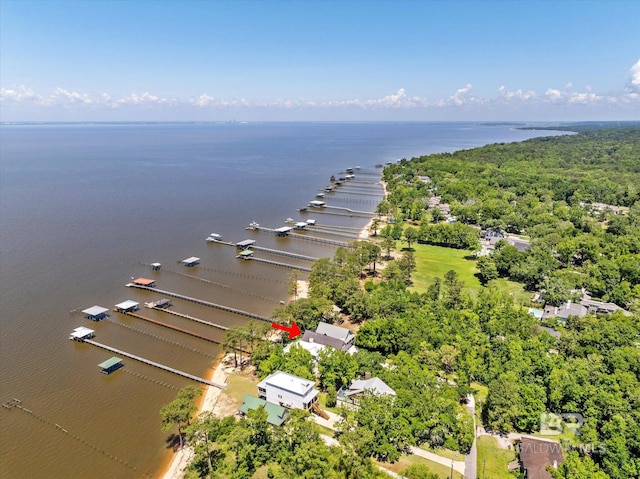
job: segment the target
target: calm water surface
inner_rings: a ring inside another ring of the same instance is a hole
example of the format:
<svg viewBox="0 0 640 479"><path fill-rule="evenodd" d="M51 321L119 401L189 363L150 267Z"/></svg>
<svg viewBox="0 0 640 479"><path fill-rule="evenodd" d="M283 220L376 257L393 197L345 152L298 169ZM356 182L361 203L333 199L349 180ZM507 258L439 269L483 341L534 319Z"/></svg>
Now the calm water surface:
<svg viewBox="0 0 640 479"><path fill-rule="evenodd" d="M286 296L289 269L236 260L233 247L205 243L206 236L215 231L233 243L250 237L263 246L320 257L333 255L333 248L294 239L278 239L270 234L244 230L252 220L272 228L283 226L286 218L315 219L321 224L362 227L367 219L326 214L298 213L328 182L328 178L360 164L357 180L376 181L375 164L433 152L450 151L503 141L518 141L550 132L518 131L505 126L456 123L162 124L2 125L0 136L0 403L17 397L28 411L0 408L0 475L4 478L155 477L170 453L157 411L190 381L128 359L124 369L106 377L96 366L113 355L88 344L76 344L66 339L73 328L83 325L95 328L98 341L206 378L219 349L213 344L114 313L109 320L93 324L74 312L97 304L108 308L129 298L142 303L161 296L124 287L133 276L153 277L161 288L268 316ZM357 186L374 195L350 194L327 195L327 204L373 212L381 189L367 182ZM174 310L227 326L244 324L244 318L175 300ZM146 309L141 313L221 340L220 331ZM186 277L179 261L190 256L202 257L201 266L186 272L205 281ZM153 274L145 263L162 262L162 271ZM260 255L266 258L309 266L295 260Z"/></svg>

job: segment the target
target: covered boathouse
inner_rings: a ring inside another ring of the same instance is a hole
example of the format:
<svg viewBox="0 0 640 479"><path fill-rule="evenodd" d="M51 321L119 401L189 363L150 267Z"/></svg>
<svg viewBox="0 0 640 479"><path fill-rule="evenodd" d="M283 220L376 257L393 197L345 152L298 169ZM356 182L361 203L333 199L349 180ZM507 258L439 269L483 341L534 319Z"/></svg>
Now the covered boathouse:
<svg viewBox="0 0 640 479"><path fill-rule="evenodd" d="M123 302L116 305L115 306L115 311L118 312L125 313L137 311L139 308L139 303L132 300L127 300Z"/></svg>
<svg viewBox="0 0 640 479"><path fill-rule="evenodd" d="M81 326L74 329L70 335L69 339L72 340L81 342L87 339L91 339L91 338L95 337L95 331L89 328Z"/></svg>
<svg viewBox="0 0 640 479"><path fill-rule="evenodd" d="M85 314L86 319L94 321L99 321L109 316L108 309L97 305L94 306L81 311Z"/></svg>
<svg viewBox="0 0 640 479"><path fill-rule="evenodd" d="M200 258L196 257L190 257L182 261L182 264L186 267L193 267L199 264L200 262Z"/></svg>
<svg viewBox="0 0 640 479"><path fill-rule="evenodd" d="M237 243L236 244L237 249L247 249L254 245L256 242L256 240L250 239L246 239Z"/></svg>
<svg viewBox="0 0 640 479"><path fill-rule="evenodd" d="M122 359L114 356L107 360L99 364L98 366L103 374L109 374L119 369L123 366Z"/></svg>
<svg viewBox="0 0 640 479"><path fill-rule="evenodd" d="M290 232L292 229L292 228L288 226L284 226L274 230L277 236L287 236Z"/></svg>
<svg viewBox="0 0 640 479"><path fill-rule="evenodd" d="M155 280L141 277L133 280L133 284L141 286L150 287L156 287Z"/></svg>
<svg viewBox="0 0 640 479"><path fill-rule="evenodd" d="M253 250L247 249L243 249L242 251L238 253L237 258L243 259L248 260L246 259L251 259L254 253Z"/></svg>

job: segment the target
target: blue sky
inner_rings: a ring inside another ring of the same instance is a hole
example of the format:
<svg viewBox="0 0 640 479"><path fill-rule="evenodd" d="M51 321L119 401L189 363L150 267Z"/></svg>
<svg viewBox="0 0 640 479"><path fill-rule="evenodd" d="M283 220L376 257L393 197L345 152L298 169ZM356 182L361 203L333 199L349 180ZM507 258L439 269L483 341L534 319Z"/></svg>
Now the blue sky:
<svg viewBox="0 0 640 479"><path fill-rule="evenodd" d="M640 2L634 1L300 1L164 1L138 0L28 1L0 0L0 121L227 120L530 120L547 121L640 119Z"/></svg>

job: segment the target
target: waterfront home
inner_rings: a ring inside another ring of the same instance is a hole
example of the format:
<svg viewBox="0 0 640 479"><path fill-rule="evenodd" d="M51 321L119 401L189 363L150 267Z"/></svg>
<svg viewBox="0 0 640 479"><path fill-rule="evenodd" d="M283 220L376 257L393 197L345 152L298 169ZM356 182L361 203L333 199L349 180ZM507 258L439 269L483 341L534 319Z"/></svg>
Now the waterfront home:
<svg viewBox="0 0 640 479"><path fill-rule="evenodd" d="M297 408L307 410L312 409L314 404L317 400L319 392L314 386L314 381L302 378L281 371L277 371L258 383L258 394L260 398L272 403L288 408Z"/></svg>
<svg viewBox="0 0 640 479"><path fill-rule="evenodd" d="M267 422L276 426L281 426L286 420L288 418L289 412L285 407L272 403L260 398L247 394L245 394L242 399L242 404L238 410L239 414L245 416L250 410L254 410L263 407L267 413Z"/></svg>
<svg viewBox="0 0 640 479"><path fill-rule="evenodd" d="M316 344L333 347L333 348L347 352L353 353L357 351L355 344L355 336L350 330L324 322L320 322L315 331L306 330L301 341L311 344Z"/></svg>
<svg viewBox="0 0 640 479"><path fill-rule="evenodd" d="M327 345L320 344L313 341L306 341L303 339L301 340L294 341L286 345L283 350L285 354L289 353L292 348L296 347L300 347L309 352L316 362L321 351L328 347Z"/></svg>

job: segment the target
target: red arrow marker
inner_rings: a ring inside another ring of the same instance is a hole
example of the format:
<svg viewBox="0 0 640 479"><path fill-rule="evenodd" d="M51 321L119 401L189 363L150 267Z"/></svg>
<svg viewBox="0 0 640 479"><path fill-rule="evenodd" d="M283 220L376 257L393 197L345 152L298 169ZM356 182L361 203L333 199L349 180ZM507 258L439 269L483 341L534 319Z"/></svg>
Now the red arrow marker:
<svg viewBox="0 0 640 479"><path fill-rule="evenodd" d="M289 327L275 323L271 323L271 327L277 329L282 330L289 333L289 335L288 339L292 339L301 334L301 331L295 322L292 322L292 323L291 327Z"/></svg>

